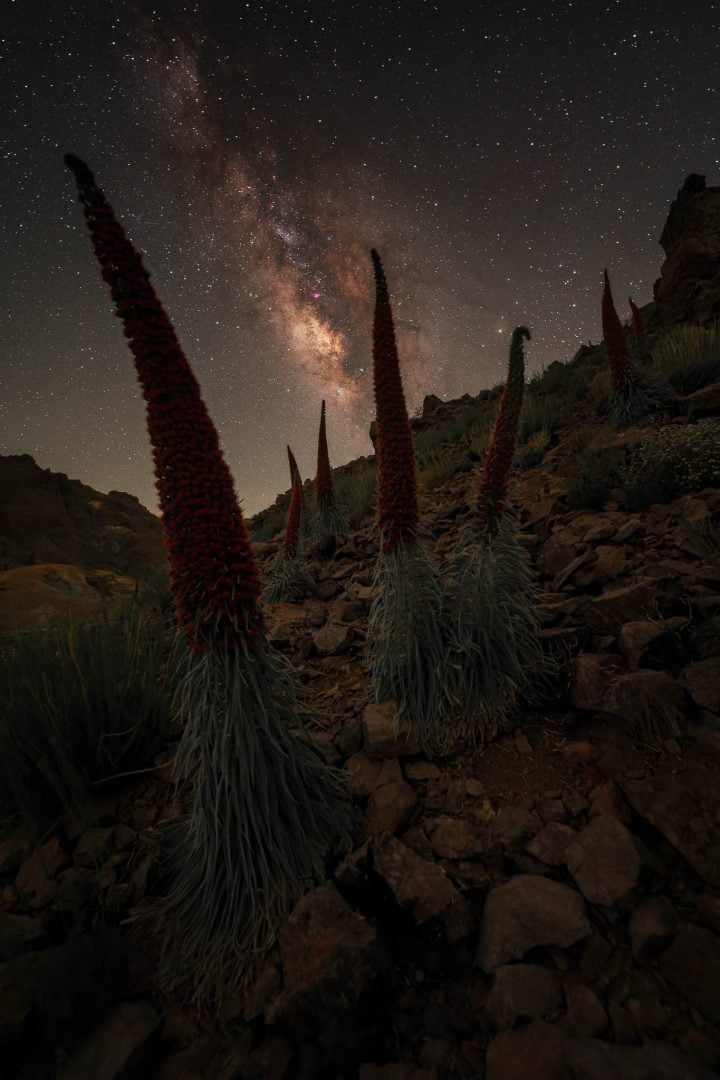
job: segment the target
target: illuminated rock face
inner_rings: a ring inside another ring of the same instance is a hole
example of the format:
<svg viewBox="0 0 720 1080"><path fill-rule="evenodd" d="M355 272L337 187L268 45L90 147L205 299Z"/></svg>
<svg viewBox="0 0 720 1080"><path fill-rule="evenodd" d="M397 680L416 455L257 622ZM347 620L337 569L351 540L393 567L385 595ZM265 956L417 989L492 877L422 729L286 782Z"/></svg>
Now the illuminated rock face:
<svg viewBox="0 0 720 1080"><path fill-rule="evenodd" d="M668 217L659 241L666 254L660 277L655 283L654 296L661 322L667 324L684 321L705 321L720 315L720 187L707 187L704 177L692 173L685 181L670 209Z"/></svg>

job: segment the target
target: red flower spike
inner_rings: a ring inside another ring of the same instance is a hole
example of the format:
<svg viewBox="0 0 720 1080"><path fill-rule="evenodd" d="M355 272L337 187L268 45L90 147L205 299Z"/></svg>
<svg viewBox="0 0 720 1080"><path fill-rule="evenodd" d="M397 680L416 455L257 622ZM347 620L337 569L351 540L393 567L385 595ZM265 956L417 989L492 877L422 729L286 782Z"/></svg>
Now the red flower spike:
<svg viewBox="0 0 720 1080"><path fill-rule="evenodd" d="M291 487L294 485L296 477L302 483L296 460L289 445L287 447L288 462L289 464L291 483Z"/></svg>
<svg viewBox="0 0 720 1080"><path fill-rule="evenodd" d="M519 326L513 333L511 341L508 377L494 426L492 439L483 467L477 501L477 514L481 530L492 536L497 534L501 517L507 500L510 472L515 452L518 427L524 391L525 366L524 362L523 339L530 339L529 329Z"/></svg>
<svg viewBox="0 0 720 1080"><path fill-rule="evenodd" d="M295 558L298 553L303 496L299 473L296 473L293 485L286 529L284 550L286 559Z"/></svg>
<svg viewBox="0 0 720 1080"><path fill-rule="evenodd" d="M602 299L602 328L606 354L611 373L614 394L622 396L630 389L638 385L639 377L630 357L624 329L614 306L607 270L604 270L604 287Z"/></svg>
<svg viewBox="0 0 720 1080"><path fill-rule="evenodd" d="M376 293L373 333L374 386L377 424L377 457L378 527L383 538L383 551L388 554L400 539L413 541L419 518L418 509L414 446L403 390L392 313L384 270L378 252L374 248L371 253L374 269Z"/></svg>
<svg viewBox="0 0 720 1080"><path fill-rule="evenodd" d="M639 341L645 331L645 324L643 316L640 310L635 304L631 298L629 298L629 304L631 311L632 319L632 323L636 341Z"/></svg>
<svg viewBox="0 0 720 1080"><path fill-rule="evenodd" d="M318 502L332 503L333 499L333 487L326 433L326 405L323 399L321 406L321 414L318 441L317 466L315 489Z"/></svg>
<svg viewBox="0 0 720 1080"><path fill-rule="evenodd" d="M179 624L185 629L191 649L207 648L209 631L216 631L233 646L244 640L250 645L265 632L258 602L260 591L259 572L229 470L221 452L218 436L201 396L200 388L168 318L150 282L149 274L86 165L71 154L64 160L75 176L93 247L133 354L137 375L145 399L148 430L153 449L156 483L170 565L170 582Z"/></svg>

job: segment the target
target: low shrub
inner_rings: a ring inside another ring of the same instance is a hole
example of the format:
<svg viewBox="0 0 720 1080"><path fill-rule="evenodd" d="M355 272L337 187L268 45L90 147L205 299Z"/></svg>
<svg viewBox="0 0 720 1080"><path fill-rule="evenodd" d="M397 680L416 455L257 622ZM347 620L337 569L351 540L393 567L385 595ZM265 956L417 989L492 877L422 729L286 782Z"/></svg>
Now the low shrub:
<svg viewBox="0 0 720 1080"><path fill-rule="evenodd" d="M249 525L249 531L251 540L258 543L272 539L284 530L287 517L287 506L275 506L268 510L262 520L257 522L253 520Z"/></svg>
<svg viewBox="0 0 720 1080"><path fill-rule="evenodd" d="M337 501L342 507L348 522L352 528L356 528L368 517L373 513L376 493L376 469L374 464L369 464L362 472L336 474L334 484Z"/></svg>
<svg viewBox="0 0 720 1080"><path fill-rule="evenodd" d="M632 511L641 511L656 503L666 503L681 495L698 491L707 486L720 486L720 430L715 420L705 420L691 425L667 426L656 431L630 453L629 458L621 470L621 480L627 507Z"/></svg>
<svg viewBox="0 0 720 1080"><path fill-rule="evenodd" d="M171 729L170 691L166 677L168 642L162 618L132 603L122 613L111 616L105 609L94 623L68 625L60 630L27 633L2 639L0 653L0 787L11 806L37 825L81 805L93 783L149 764Z"/></svg>
<svg viewBox="0 0 720 1080"><path fill-rule="evenodd" d="M650 365L653 371L667 381L678 394L688 394L709 384L720 381L720 325L717 321L707 326L690 323L675 326L662 335L652 347Z"/></svg>
<svg viewBox="0 0 720 1080"><path fill-rule="evenodd" d="M621 479L621 470L625 455L621 449L611 446L589 446L576 457L578 475L566 498L568 508L575 509L600 510L608 499L611 492L619 486Z"/></svg>
<svg viewBox="0 0 720 1080"><path fill-rule="evenodd" d="M422 462L418 469L418 487L423 492L430 492L451 477L456 469L457 463L450 449L437 448L425 455Z"/></svg>

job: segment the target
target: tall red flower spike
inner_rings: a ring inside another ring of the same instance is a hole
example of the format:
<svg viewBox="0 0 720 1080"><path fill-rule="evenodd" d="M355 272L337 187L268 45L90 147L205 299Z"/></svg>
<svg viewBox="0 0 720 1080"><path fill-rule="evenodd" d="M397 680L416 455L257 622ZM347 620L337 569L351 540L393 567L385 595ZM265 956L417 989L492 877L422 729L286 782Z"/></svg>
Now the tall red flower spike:
<svg viewBox="0 0 720 1080"><path fill-rule="evenodd" d="M629 304L631 311L632 319L632 323L636 341L640 340L645 331L645 324L643 316L640 310L635 304L631 298L629 298Z"/></svg>
<svg viewBox="0 0 720 1080"><path fill-rule="evenodd" d="M284 552L287 559L295 558L298 553L303 496L299 473L296 474L293 484L285 536Z"/></svg>
<svg viewBox="0 0 720 1080"><path fill-rule="evenodd" d="M315 484L316 494L318 502L331 502L333 498L333 488L326 432L326 407L324 399L321 405L321 415L318 440L317 471Z"/></svg>
<svg viewBox="0 0 720 1080"><path fill-rule="evenodd" d="M149 275L88 167L72 154L64 160L74 174L93 246L130 346L145 400L148 430L153 449L156 483L171 571L170 583L179 623L184 629L192 648L205 648L211 630L235 646L243 639L251 645L263 632L263 621L258 605L260 591L259 572L229 470L220 449L218 436L201 396L200 388L168 318L150 282Z"/></svg>
<svg viewBox="0 0 720 1080"><path fill-rule="evenodd" d="M296 476L300 481L300 475L296 460L289 445L287 447L288 460L291 480L291 487L295 482Z"/></svg>
<svg viewBox="0 0 720 1080"><path fill-rule="evenodd" d="M414 449L413 440L403 390L392 313L387 284L381 260L374 248L371 253L374 269L376 292L373 332L374 386L377 424L377 459L378 525L383 541L383 550L387 555L400 540L413 540L419 519Z"/></svg>
<svg viewBox="0 0 720 1080"><path fill-rule="evenodd" d="M604 270L604 287L602 299L602 328L606 354L610 368L614 393L621 396L639 385L639 377L630 357L624 329L614 306L607 270Z"/></svg>
<svg viewBox="0 0 720 1080"><path fill-rule="evenodd" d="M491 442L482 471L477 501L477 512L480 529L490 536L496 535L507 499L510 472L515 452L518 427L523 398L525 369L523 339L531 339L527 327L517 327L513 333L511 341L508 377L501 400L493 431Z"/></svg>

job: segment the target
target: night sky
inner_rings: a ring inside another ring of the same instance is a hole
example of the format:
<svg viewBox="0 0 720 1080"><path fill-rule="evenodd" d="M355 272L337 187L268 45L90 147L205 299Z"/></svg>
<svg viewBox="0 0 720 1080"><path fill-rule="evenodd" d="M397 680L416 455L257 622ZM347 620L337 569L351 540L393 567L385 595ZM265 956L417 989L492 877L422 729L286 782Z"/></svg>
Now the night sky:
<svg viewBox="0 0 720 1080"><path fill-rule="evenodd" d="M650 300L663 255L657 243L671 200L690 171L720 181L720 12L716 3L625 0L588 2L344 2L208 1L200 4L4 0L2 11L0 246L3 256L0 344L0 453L22 453L104 491L123 489L156 506L144 410L129 351L99 273L64 154L70 150L87 161L145 261L202 387L247 513L261 509L289 486L285 444L294 448L303 476L313 475L320 400L328 399L328 434L333 465L370 452L372 275L368 249L376 245L384 260L394 304L409 409L414 411L428 392L451 398L498 383L505 368L509 332L520 322L534 331L526 353L531 370L572 356L582 341L598 340L602 267L608 266L617 302Z"/></svg>

